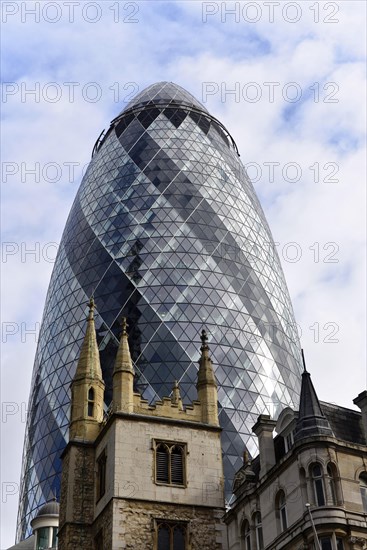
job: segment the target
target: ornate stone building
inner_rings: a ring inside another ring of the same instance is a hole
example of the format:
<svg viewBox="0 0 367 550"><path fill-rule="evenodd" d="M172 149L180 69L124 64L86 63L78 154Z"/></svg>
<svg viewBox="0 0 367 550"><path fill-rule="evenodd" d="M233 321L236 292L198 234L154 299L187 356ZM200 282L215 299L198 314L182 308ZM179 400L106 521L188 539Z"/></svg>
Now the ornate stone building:
<svg viewBox="0 0 367 550"><path fill-rule="evenodd" d="M203 330L197 385L198 400L183 408L178 384L173 381L172 395L152 406L133 390L134 371L129 348L125 320L113 372L113 394L111 406L105 414L103 410L104 389L93 315L94 305L91 301L87 328L71 390L70 440L63 454L59 536L59 550L76 549L117 550L121 549L168 550L220 550L225 547L225 527L221 520L224 514L224 484L217 402L217 386L208 349L206 334Z"/></svg>
<svg viewBox="0 0 367 550"><path fill-rule="evenodd" d="M305 368L302 377L301 398L299 412L285 408L276 422L266 415L260 415L253 429L258 438L260 454L251 462L245 454L243 467L237 472L234 484L235 503L225 518L228 528L229 550L294 550L307 549L328 550L361 550L367 548L367 391L362 392L353 402L361 408L362 413L319 401L309 375ZM274 428L278 435L273 438Z"/></svg>
<svg viewBox="0 0 367 550"><path fill-rule="evenodd" d="M94 304L91 300L87 328L71 390L70 440L63 454L60 520L57 539L57 503L47 503L32 521L33 535L12 548L19 550L43 550L57 546L61 550L367 550L367 391L362 392L354 401L361 412L319 401L308 372L303 370L299 411L284 408L277 421L261 414L252 429L258 438L260 453L252 462L245 451L243 467L236 474L233 490L235 499L231 508L225 512L223 472L216 382L204 330L196 386L199 399L184 408L177 382L173 383L171 396L151 405L134 390L134 369L129 350L126 321L124 320L113 372L113 399L108 411L104 405L104 388L94 322Z"/></svg>

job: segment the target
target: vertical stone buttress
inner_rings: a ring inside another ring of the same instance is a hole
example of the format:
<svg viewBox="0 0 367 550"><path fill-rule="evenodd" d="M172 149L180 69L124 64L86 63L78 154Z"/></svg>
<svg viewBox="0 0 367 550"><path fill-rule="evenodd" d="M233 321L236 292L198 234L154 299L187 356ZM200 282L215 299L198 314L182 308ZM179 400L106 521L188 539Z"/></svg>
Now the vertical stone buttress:
<svg viewBox="0 0 367 550"><path fill-rule="evenodd" d="M209 356L209 348L207 344L208 339L205 330L203 330L201 336L202 345L201 346L201 357L199 361L199 368L197 382L197 386L198 398L202 406L202 422L218 426L219 425L218 416L218 402L217 385L213 369L212 362Z"/></svg>

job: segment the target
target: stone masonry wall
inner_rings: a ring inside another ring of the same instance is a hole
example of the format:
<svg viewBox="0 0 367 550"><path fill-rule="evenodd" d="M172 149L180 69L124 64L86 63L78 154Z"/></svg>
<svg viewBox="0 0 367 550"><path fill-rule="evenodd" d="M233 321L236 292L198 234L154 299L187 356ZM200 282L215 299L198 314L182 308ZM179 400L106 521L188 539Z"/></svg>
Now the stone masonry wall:
<svg viewBox="0 0 367 550"><path fill-rule="evenodd" d="M70 446L63 459L63 463L61 489L61 499L59 537L59 550L69 550L77 548L81 550L89 550L93 548L92 525L94 513L95 499L95 468L94 451L93 447L84 445L80 446Z"/></svg>
<svg viewBox="0 0 367 550"><path fill-rule="evenodd" d="M183 521L189 521L189 539L188 550L222 550L222 532L223 528L219 520L224 514L224 510L185 506L177 504L164 504L130 500L115 500L114 505L113 540L113 546L106 546L106 550L135 550L139 549L154 550L154 519L161 519Z"/></svg>
<svg viewBox="0 0 367 550"><path fill-rule="evenodd" d="M107 505L102 512L96 519L93 525L93 537L96 538L101 531L103 535L103 548L96 547L96 550L115 550L112 544L113 522L113 499Z"/></svg>

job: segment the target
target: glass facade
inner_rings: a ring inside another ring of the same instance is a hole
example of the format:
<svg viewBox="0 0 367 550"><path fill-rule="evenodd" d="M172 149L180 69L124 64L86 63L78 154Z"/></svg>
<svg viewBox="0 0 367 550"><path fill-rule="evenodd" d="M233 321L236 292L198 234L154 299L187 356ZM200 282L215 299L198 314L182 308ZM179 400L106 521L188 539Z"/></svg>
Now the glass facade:
<svg viewBox="0 0 367 550"><path fill-rule="evenodd" d="M96 323L108 407L112 391L112 369L118 343L121 316L128 317L130 346L136 372L136 388L150 401L170 394L175 379L179 380L184 402L195 399L201 329L206 328L218 386L225 475L229 489L233 473L241 464L245 447L253 456L257 451L251 428L260 413L275 414L287 405L297 409L301 374L299 346L292 308L282 270L264 214L229 133L192 95L172 83L159 83L151 86L135 97L112 123L106 135L95 144L92 160L84 177L69 215L50 282L34 366L24 451L18 527L18 537L23 538L29 531L29 522L38 507L60 490L60 454L68 437L69 390L84 332L88 298L93 294L96 302Z"/></svg>

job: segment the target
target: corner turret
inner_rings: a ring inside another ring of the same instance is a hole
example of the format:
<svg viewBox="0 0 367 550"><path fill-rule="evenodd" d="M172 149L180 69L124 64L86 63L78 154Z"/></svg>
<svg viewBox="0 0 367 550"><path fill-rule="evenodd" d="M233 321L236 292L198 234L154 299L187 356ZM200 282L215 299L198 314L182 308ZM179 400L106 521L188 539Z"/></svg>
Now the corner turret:
<svg viewBox="0 0 367 550"><path fill-rule="evenodd" d="M89 303L89 312L86 332L81 349L76 372L71 385L71 407L70 430L70 439L78 439L86 441L91 441L95 439L99 431L103 416L104 392L105 385L103 381L96 335L94 319L94 301L92 297Z"/></svg>
<svg viewBox="0 0 367 550"><path fill-rule="evenodd" d="M299 412L295 430L295 441L309 437L320 435L327 436L333 436L333 433L329 423L322 411L315 389L312 383L310 374L306 369L306 367L303 350L302 351L302 355L304 370L302 374L302 379Z"/></svg>

